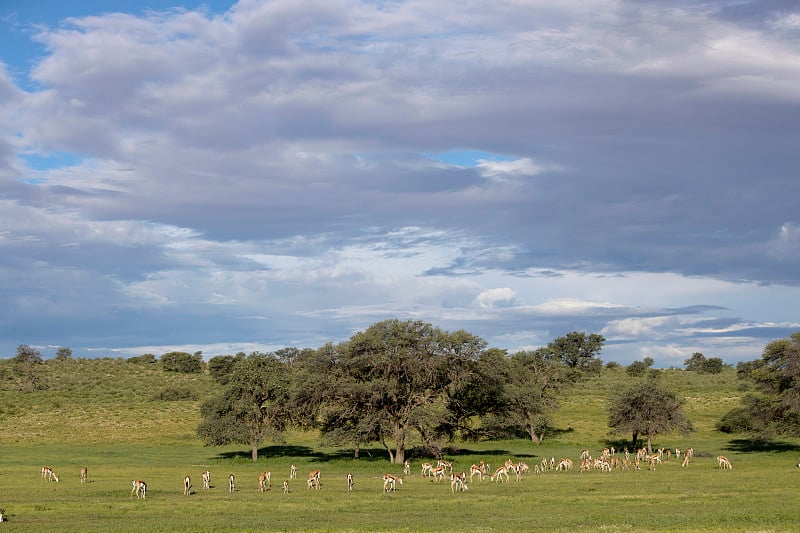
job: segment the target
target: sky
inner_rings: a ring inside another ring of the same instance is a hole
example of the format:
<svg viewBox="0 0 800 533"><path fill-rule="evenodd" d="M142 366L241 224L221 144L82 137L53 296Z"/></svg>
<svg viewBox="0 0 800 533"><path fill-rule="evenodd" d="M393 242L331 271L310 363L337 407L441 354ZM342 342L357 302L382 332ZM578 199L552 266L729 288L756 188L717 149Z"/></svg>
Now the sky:
<svg viewBox="0 0 800 533"><path fill-rule="evenodd" d="M696 351L732 364L759 358L766 343L800 331L800 7L795 1L453 0L360 0L123 1L2 0L0 4L0 356L11 357L23 343L50 357L63 345L79 357L123 357L180 350L210 356L338 343L384 319L421 320L448 331L463 329L510 353L540 347L573 330L602 334L607 340L600 358L625 364L651 356L657 367L679 367Z"/></svg>

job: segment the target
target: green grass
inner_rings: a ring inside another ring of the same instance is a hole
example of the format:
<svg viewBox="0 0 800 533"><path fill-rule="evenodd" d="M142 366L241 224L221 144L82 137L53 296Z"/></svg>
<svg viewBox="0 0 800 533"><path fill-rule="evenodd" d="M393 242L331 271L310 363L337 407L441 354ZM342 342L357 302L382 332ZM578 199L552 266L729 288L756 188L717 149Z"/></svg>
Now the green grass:
<svg viewBox="0 0 800 533"><path fill-rule="evenodd" d="M350 449L323 447L314 433L293 432L282 445L264 445L258 464L250 461L247 446L203 447L195 437L199 403L216 389L208 376L171 374L117 360L47 362L47 390L22 395L6 373L0 391L0 504L11 521L0 525L10 531L580 531L800 531L800 467L800 440L760 443L715 432L712 425L743 395L732 371L711 378L675 370L662 372L662 382L686 399L686 410L697 431L689 436L667 435L656 437L656 446L694 448L697 456L685 469L674 459L652 471L577 472L532 474L506 484L474 481L466 493L451 494L449 482L435 483L420 477L419 465L424 458L412 458L412 472L394 494L383 494L381 477L385 472L400 473L400 466L389 464L382 448L362 449L360 460L353 460ZM496 467L509 457L535 464L543 457L576 458L584 447L596 452L625 436L609 434L605 412L609 397L630 381L623 371L610 371L567 392L555 419L557 430L538 446L524 440L454 443L446 456L461 471L482 459ZM180 386L196 390L196 400L158 401L152 397L163 388ZM149 491L145 501L130 498L131 479L146 479ZM322 470L322 490L307 490L304 477L314 467ZM263 494L257 491L258 472L270 468L274 487ZM300 473L287 495L279 489L294 462ZM43 465L53 466L62 481L49 484L39 476ZM734 470L719 471L714 457L721 452L733 460ZM182 494L182 478L190 474L195 489L189 498ZM207 468L212 472L212 490L202 490L201 472ZM238 491L228 494L226 475L234 472ZM79 467L89 466L89 484L79 484ZM356 479L354 492L347 493L345 476L350 471Z"/></svg>

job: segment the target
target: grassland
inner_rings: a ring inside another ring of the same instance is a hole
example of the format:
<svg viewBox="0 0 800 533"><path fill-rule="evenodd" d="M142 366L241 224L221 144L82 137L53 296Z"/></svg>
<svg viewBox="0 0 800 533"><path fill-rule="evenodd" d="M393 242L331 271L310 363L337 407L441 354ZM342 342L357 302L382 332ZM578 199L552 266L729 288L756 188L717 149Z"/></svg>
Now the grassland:
<svg viewBox="0 0 800 533"><path fill-rule="evenodd" d="M686 412L697 430L689 436L667 435L656 438L658 447L695 447L697 457L684 469L674 459L654 470L529 474L507 484L474 481L467 492L452 494L449 483L434 483L418 475L421 458L412 458L412 473L395 493L382 493L381 475L386 472L399 473L399 467L388 463L383 449L362 450L361 459L353 460L351 450L323 447L314 433L289 433L286 443L265 445L257 464L250 461L247 447L203 447L195 437L199 403L216 389L207 375L165 374L158 369L117 360L47 362L47 390L20 394L6 372L0 390L0 503L11 521L0 526L10 531L647 531L800 531L800 468L796 467L800 441L755 442L714 432L713 423L743 395L732 371L709 378L677 370L663 372L662 382L686 398ZM581 449L597 450L625 436L608 434L605 412L609 397L629 379L619 369L585 383L567 393L556 419L557 431L538 446L524 440L453 443L446 456L461 470L482 459L497 466L510 456L534 464L544 457L577 457ZM130 498L130 479L147 479L149 492L145 501ZM175 389L192 392L193 400L157 401L159 390ZM322 490L307 490L303 477L312 468L322 469ZM267 468L273 472L273 489L260 494L257 489L257 474ZM298 465L301 479L291 481L289 494L283 494L279 485L288 476L291 463ZM42 481L39 470L46 463L62 477L58 484ZM733 471L718 470L714 456L723 452L734 461ZM190 497L182 495L182 478L189 474L195 486ZM207 468L212 472L212 489L203 491L200 473ZM80 466L89 466L89 482L81 486L78 475ZM232 494L227 491L227 474L235 474L238 489ZM348 494L344 477L350 471L356 479L354 491Z"/></svg>

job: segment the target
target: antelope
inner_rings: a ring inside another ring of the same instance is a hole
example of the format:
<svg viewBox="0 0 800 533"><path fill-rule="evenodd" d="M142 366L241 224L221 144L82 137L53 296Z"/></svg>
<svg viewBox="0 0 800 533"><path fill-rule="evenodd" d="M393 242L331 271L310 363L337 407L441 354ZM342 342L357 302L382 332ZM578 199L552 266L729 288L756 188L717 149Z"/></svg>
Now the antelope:
<svg viewBox="0 0 800 533"><path fill-rule="evenodd" d="M484 475L488 475L490 471L490 465L482 460L481 460L478 465L481 471Z"/></svg>
<svg viewBox="0 0 800 533"><path fill-rule="evenodd" d="M259 492L263 492L271 487L271 471L265 471L259 474Z"/></svg>
<svg viewBox="0 0 800 533"><path fill-rule="evenodd" d="M403 484L403 479L391 474L385 474L383 477L384 484L383 487L384 492L396 492L396 483Z"/></svg>
<svg viewBox="0 0 800 533"><path fill-rule="evenodd" d="M318 491L320 488L320 479L321 475L320 470L312 470L309 474L307 481L307 488L315 487Z"/></svg>
<svg viewBox="0 0 800 533"><path fill-rule="evenodd" d="M565 458L560 461L557 466L556 470L561 471L565 471L572 470L573 464L572 460L567 458Z"/></svg>
<svg viewBox="0 0 800 533"><path fill-rule="evenodd" d="M202 473L203 484L203 488L205 489L209 489L210 487L210 471L207 470Z"/></svg>
<svg viewBox="0 0 800 533"><path fill-rule="evenodd" d="M432 464L428 463L422 463L421 468L421 474L423 477L427 477L431 476Z"/></svg>
<svg viewBox="0 0 800 533"><path fill-rule="evenodd" d="M477 465L473 464L470 469L470 484L473 480L473 476L477 474L479 476L479 480L482 481L483 479L484 474L480 467Z"/></svg>
<svg viewBox="0 0 800 533"><path fill-rule="evenodd" d="M0 508L0 522L4 522L5 520L4 513L5 515L5 510L2 508Z"/></svg>
<svg viewBox="0 0 800 533"><path fill-rule="evenodd" d="M466 483L466 473L462 472L461 474L451 474L451 492L455 492L457 490L465 491L469 489Z"/></svg>
<svg viewBox="0 0 800 533"><path fill-rule="evenodd" d="M505 476L505 482L507 482L511 479L508 473L508 469L504 466L503 466L496 469L495 473L491 477L491 481L499 482L503 482L503 476Z"/></svg>
<svg viewBox="0 0 800 533"><path fill-rule="evenodd" d="M133 487L131 493L131 499L135 493L138 498L145 499L147 486L145 480L133 480L132 485Z"/></svg>
<svg viewBox="0 0 800 533"><path fill-rule="evenodd" d="M684 455L684 459L681 465L683 467L685 467L693 456L693 448L689 448L685 450Z"/></svg>
<svg viewBox="0 0 800 533"><path fill-rule="evenodd" d="M354 482L353 477L351 473L348 473L347 476L348 491L352 491L353 489Z"/></svg>
<svg viewBox="0 0 800 533"><path fill-rule="evenodd" d="M283 493L285 494L289 492L289 484L288 480L284 480L283 483Z"/></svg>
<svg viewBox="0 0 800 533"><path fill-rule="evenodd" d="M88 472L88 468L84 466L80 468L80 482L84 484L87 480Z"/></svg>
<svg viewBox="0 0 800 533"><path fill-rule="evenodd" d="M430 474L437 482L444 479L445 473L445 468L441 466L438 466L438 467L430 469Z"/></svg>
<svg viewBox="0 0 800 533"><path fill-rule="evenodd" d="M42 478L47 479L45 480L50 481L54 480L59 483L59 479L57 475L51 467L46 466L42 468Z"/></svg>
<svg viewBox="0 0 800 533"><path fill-rule="evenodd" d="M233 493L235 489L235 477L233 473L232 473L230 474L229 475L229 493Z"/></svg>
<svg viewBox="0 0 800 533"><path fill-rule="evenodd" d="M290 479L295 479L297 474L297 469L296 465L292 464L290 468Z"/></svg>
<svg viewBox="0 0 800 533"><path fill-rule="evenodd" d="M406 460L404 463L404 470L403 468L404 475L410 475L410 463Z"/></svg>
<svg viewBox="0 0 800 533"><path fill-rule="evenodd" d="M184 479L184 495L188 496L190 494L191 484L190 476L186 475Z"/></svg>
<svg viewBox="0 0 800 533"><path fill-rule="evenodd" d="M732 469L732 465L730 461L727 457L720 455L721 456L717 456L717 458L718 464L720 469Z"/></svg>

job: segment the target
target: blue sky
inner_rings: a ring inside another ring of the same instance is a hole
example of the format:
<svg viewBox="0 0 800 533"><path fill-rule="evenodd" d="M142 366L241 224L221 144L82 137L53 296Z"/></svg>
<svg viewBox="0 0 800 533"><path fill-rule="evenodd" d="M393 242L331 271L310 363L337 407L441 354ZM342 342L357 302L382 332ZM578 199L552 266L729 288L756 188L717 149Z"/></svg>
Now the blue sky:
<svg viewBox="0 0 800 533"><path fill-rule="evenodd" d="M800 178L800 7L785 1L552 2L539 0L487 2L256 1L227 2L37 1L0 2L0 356L13 356L19 343L35 346L47 356L66 345L78 356L130 356L178 349L212 355L336 343L385 318L421 319L448 330L465 329L508 351L536 348L572 330L602 333L608 340L602 358L627 363L651 356L658 366L679 366L696 351L733 363L759 357L765 343L800 330Z"/></svg>

